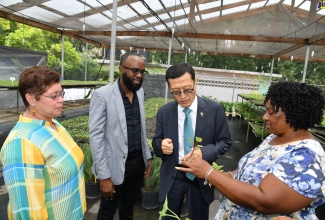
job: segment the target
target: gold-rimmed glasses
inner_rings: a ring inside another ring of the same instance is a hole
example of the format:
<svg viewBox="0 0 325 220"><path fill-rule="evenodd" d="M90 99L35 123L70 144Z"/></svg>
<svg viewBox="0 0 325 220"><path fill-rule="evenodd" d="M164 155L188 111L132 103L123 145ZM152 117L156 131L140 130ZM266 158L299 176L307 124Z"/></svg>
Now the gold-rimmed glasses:
<svg viewBox="0 0 325 220"><path fill-rule="evenodd" d="M55 101L56 99L57 101L59 97L60 97L64 98L65 92L66 91L63 91L59 93L54 95L49 96L45 95L41 95L39 96L43 96L49 98L50 98Z"/></svg>
<svg viewBox="0 0 325 220"><path fill-rule="evenodd" d="M183 93L186 95L187 95L191 94L194 90L195 83L194 85L193 83L193 88L186 89L182 90L173 91L169 92L174 96L180 96L182 92Z"/></svg>

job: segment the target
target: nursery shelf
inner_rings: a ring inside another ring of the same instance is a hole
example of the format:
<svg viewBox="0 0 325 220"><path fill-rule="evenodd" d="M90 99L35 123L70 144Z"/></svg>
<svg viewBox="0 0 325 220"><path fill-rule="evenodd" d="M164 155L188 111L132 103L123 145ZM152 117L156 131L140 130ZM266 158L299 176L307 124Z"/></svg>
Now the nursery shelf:
<svg viewBox="0 0 325 220"><path fill-rule="evenodd" d="M242 98L242 103L244 99L250 103L250 107L248 116L244 119L248 122L246 140L247 143L248 139L250 128L252 128L252 131L255 136L264 139L265 129L265 124L262 118L265 110L264 107L264 100L262 100L260 96L254 96L259 97L255 99L253 95L249 94L239 94L237 95L237 99L238 101L238 97ZM252 117L254 111L255 115L259 116L257 117L252 118ZM260 123L256 123L256 121L262 122ZM261 133L257 131L261 131L262 129L262 133ZM256 106L258 108L253 108Z"/></svg>
<svg viewBox="0 0 325 220"><path fill-rule="evenodd" d="M253 122L248 122L250 127L252 128L252 133L257 137L261 137L262 139L264 138L265 130L265 124L263 123L259 123L257 124ZM258 131L263 131L261 132Z"/></svg>

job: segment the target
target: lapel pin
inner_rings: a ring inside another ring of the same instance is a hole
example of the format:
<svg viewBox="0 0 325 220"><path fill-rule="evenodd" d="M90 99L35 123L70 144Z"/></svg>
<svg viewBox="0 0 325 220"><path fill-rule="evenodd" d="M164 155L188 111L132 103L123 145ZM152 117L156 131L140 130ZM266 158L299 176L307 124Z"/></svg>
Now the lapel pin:
<svg viewBox="0 0 325 220"><path fill-rule="evenodd" d="M202 117L204 115L202 111L200 114Z"/></svg>

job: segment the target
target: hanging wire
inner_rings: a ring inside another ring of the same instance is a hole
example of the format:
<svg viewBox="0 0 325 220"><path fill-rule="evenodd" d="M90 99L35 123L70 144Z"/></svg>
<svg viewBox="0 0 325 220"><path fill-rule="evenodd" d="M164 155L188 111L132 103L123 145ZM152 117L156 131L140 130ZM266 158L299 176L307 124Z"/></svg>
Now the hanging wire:
<svg viewBox="0 0 325 220"><path fill-rule="evenodd" d="M164 25L166 29L170 32L172 32L172 31L162 19L156 14L154 10L151 9L147 3L143 0L139 0L149 11L160 23ZM176 37L175 38L179 43L181 46L182 42L178 39L180 38Z"/></svg>
<svg viewBox="0 0 325 220"><path fill-rule="evenodd" d="M179 0L181 6L183 10L184 14L188 21L192 29L193 29L196 34L197 32L193 26L193 25L188 16L181 1L182 0ZM201 44L198 38L198 44L199 44L202 49L203 47L201 45Z"/></svg>
<svg viewBox="0 0 325 220"><path fill-rule="evenodd" d="M309 24L302 27L297 30L294 31L290 33L286 34L280 37L284 37L290 35L299 31L306 28L311 25L315 23L315 22L318 23L318 21L325 17L325 15L323 15L323 16L311 23L309 23Z"/></svg>
<svg viewBox="0 0 325 220"><path fill-rule="evenodd" d="M144 29L139 27L132 24L126 20L121 17L117 15L118 19L119 18L126 23L132 26L133 27L134 27L141 30L146 30ZM111 13L113 12L102 3L98 0L96 0L99 4L107 10L111 12Z"/></svg>

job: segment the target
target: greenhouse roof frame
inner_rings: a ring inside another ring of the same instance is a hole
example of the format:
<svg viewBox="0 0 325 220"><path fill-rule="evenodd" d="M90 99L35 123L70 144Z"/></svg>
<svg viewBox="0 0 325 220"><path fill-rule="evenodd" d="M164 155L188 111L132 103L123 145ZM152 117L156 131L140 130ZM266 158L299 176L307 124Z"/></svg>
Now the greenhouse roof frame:
<svg viewBox="0 0 325 220"><path fill-rule="evenodd" d="M117 16L116 49L128 50L168 51L170 38L173 37L172 52L181 53L186 51L190 54L203 54L281 59L306 60L307 45L311 47L308 56L314 61L325 62L325 8L323 8L323 1L299 0L122 0L118 3ZM0 17L5 18L71 37L106 48L110 48L111 40L112 14L113 0L0 0Z"/></svg>

